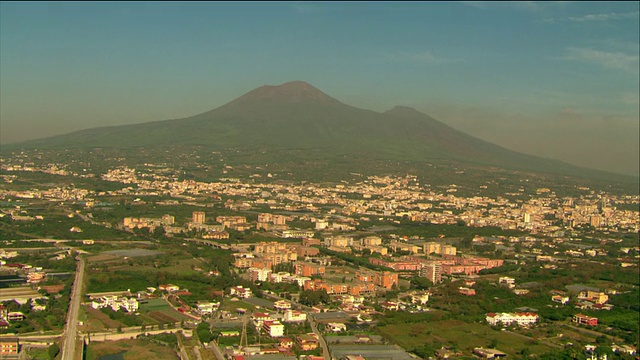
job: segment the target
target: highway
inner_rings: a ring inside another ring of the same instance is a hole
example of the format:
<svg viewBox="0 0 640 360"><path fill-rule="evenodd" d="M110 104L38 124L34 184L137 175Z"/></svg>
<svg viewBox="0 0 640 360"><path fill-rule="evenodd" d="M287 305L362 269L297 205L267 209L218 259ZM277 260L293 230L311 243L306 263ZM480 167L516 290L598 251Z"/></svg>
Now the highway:
<svg viewBox="0 0 640 360"><path fill-rule="evenodd" d="M75 360L76 356L76 345L77 335L78 317L82 292L82 288L84 273L85 263L84 259L78 256L76 259L78 260L76 274L72 289L66 323L61 343L61 360Z"/></svg>

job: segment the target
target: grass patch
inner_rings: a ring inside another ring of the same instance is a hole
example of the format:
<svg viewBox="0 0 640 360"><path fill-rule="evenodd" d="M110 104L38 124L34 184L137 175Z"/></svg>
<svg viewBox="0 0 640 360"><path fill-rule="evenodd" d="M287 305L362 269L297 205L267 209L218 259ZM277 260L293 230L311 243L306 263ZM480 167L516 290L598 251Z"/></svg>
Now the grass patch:
<svg viewBox="0 0 640 360"><path fill-rule="evenodd" d="M411 324L394 324L377 327L379 333L404 348L409 350L420 347L426 344L455 344L460 350L470 351L475 347L486 347L497 341L497 348L511 355L516 355L520 350L527 348L533 353L543 353L548 351L548 347L533 340L520 335L501 331L497 331L486 325L474 323L467 323L456 320L445 320L432 322L423 322Z"/></svg>

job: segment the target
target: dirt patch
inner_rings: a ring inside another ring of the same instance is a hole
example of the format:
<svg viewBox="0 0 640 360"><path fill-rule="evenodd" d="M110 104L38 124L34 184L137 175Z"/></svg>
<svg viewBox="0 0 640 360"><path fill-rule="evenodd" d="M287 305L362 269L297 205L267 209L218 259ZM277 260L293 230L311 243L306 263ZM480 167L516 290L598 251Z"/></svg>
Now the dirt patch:
<svg viewBox="0 0 640 360"><path fill-rule="evenodd" d="M98 255L92 256L87 258L87 262L90 263L119 259L119 257L114 255L104 253Z"/></svg>
<svg viewBox="0 0 640 360"><path fill-rule="evenodd" d="M90 306L85 306L84 310L87 315L87 319L84 324L81 328L82 331L89 332L96 332L104 330L110 328L116 328L120 325L123 325L119 322L111 319L107 315L96 309L94 309Z"/></svg>
<svg viewBox="0 0 640 360"><path fill-rule="evenodd" d="M156 320L161 323L170 323L177 322L178 320L162 312L158 311L154 311L147 314L150 317Z"/></svg>

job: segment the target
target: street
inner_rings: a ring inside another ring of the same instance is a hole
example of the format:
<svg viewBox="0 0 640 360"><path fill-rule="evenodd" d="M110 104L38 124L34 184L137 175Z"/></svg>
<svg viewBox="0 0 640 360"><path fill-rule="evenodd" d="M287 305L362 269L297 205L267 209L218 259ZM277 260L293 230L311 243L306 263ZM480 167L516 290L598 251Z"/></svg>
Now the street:
<svg viewBox="0 0 640 360"><path fill-rule="evenodd" d="M78 260L76 274L71 292L69 308L68 310L66 323L61 343L61 360L75 360L77 332L78 316L80 305L80 301L82 297L82 288L85 264L84 259L78 256L76 259Z"/></svg>

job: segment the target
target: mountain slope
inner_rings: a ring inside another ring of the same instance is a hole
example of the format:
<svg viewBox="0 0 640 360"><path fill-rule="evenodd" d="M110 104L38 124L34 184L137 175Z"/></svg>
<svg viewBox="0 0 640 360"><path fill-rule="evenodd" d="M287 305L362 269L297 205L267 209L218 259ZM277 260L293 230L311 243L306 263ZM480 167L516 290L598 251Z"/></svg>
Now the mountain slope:
<svg viewBox="0 0 640 360"><path fill-rule="evenodd" d="M96 128L74 132L69 134L15 144L11 148L138 147L142 146L195 145L208 146L212 148L277 149L311 150L328 156L343 155L375 157L386 159L421 161L432 159L446 159L522 170L551 172L570 175L607 177L613 174L579 168L560 162L517 153L468 135L411 108L398 106L384 113L356 108L342 103L305 82L295 81L276 86L262 86L216 109L197 115L182 119L160 121L131 125Z"/></svg>

